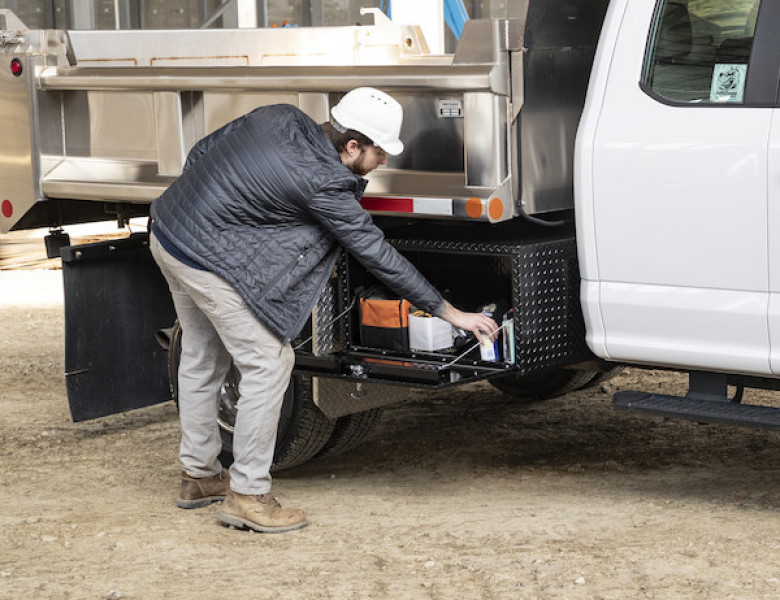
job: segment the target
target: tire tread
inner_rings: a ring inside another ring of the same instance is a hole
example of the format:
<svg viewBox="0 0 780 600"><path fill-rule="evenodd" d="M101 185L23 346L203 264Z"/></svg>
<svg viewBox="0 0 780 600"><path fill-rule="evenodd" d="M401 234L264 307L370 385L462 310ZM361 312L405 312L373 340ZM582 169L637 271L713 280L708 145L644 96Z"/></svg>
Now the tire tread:
<svg viewBox="0 0 780 600"><path fill-rule="evenodd" d="M372 409L363 412L351 414L338 418L332 435L316 456L317 458L336 455L352 450L363 442L374 431L382 413L382 409Z"/></svg>

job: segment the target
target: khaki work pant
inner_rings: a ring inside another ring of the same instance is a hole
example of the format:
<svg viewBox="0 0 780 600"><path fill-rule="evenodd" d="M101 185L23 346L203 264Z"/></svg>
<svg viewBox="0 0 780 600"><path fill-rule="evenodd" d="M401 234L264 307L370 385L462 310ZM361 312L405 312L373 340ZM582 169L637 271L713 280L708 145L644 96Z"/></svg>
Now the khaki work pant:
<svg viewBox="0 0 780 600"><path fill-rule="evenodd" d="M271 487L270 469L272 462L281 408L294 363L294 353L289 343L284 343L260 322L232 286L212 272L192 268L175 259L159 243L155 236L150 235L150 247L152 254L168 283L182 332L182 350L178 378L178 392L181 429L180 459L185 472L192 477L214 476L222 470L217 458L221 450L221 438L217 419L222 386L232 360L241 374L238 405L233 442L234 462L230 469L232 490L241 494L256 495L268 493Z"/></svg>

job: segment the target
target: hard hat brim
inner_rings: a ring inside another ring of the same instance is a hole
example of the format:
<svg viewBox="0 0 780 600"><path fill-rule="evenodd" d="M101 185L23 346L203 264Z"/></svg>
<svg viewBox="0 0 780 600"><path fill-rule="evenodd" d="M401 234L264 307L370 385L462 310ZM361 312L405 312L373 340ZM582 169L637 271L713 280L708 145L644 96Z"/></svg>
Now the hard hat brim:
<svg viewBox="0 0 780 600"><path fill-rule="evenodd" d="M400 140L396 140L391 142L379 144L376 144L389 155L396 156L400 155L404 151L404 145Z"/></svg>

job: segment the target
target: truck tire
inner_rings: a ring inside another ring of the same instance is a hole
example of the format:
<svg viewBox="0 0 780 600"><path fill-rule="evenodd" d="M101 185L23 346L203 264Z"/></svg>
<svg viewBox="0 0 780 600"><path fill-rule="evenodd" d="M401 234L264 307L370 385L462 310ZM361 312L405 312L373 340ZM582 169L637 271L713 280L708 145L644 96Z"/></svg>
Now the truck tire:
<svg viewBox="0 0 780 600"><path fill-rule="evenodd" d="M302 464L316 455L331 438L338 421L328 419L313 402L311 377L293 375L283 402L279 423L273 462L271 472L278 471ZM220 454L220 460L224 466L229 466L233 460L232 451L233 433L238 401L240 397L238 385L240 381L240 373L232 364L221 390L219 400L220 406L218 419L224 451ZM178 372L181 350L181 329L177 322L171 334L169 353L169 380L173 399L178 408Z"/></svg>
<svg viewBox="0 0 780 600"><path fill-rule="evenodd" d="M587 386L593 380L601 374L596 370L559 369L554 371L538 374L524 376L513 373L490 379L490 383L498 390L522 402L533 402L558 396Z"/></svg>
<svg viewBox="0 0 780 600"><path fill-rule="evenodd" d="M594 387L617 376L625 370L625 366L620 365L598 373L597 375L580 389L585 389Z"/></svg>
<svg viewBox="0 0 780 600"><path fill-rule="evenodd" d="M373 409L357 413L351 414L338 418L332 435L316 456L318 458L344 453L360 445L375 428L382 413L381 409Z"/></svg>

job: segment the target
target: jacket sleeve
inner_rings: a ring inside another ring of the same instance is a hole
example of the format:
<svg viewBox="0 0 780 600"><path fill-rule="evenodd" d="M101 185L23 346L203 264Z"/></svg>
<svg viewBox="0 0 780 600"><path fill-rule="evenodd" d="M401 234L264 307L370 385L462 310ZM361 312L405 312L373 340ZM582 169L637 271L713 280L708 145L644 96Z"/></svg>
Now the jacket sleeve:
<svg viewBox="0 0 780 600"><path fill-rule="evenodd" d="M441 295L414 266L385 240L384 233L374 224L370 214L360 206L354 194L342 189L326 188L320 190L307 206L307 210L316 221L334 237L336 241L367 269L372 274L401 297L405 298L418 308L432 313L438 311L443 303L443 299Z"/></svg>

